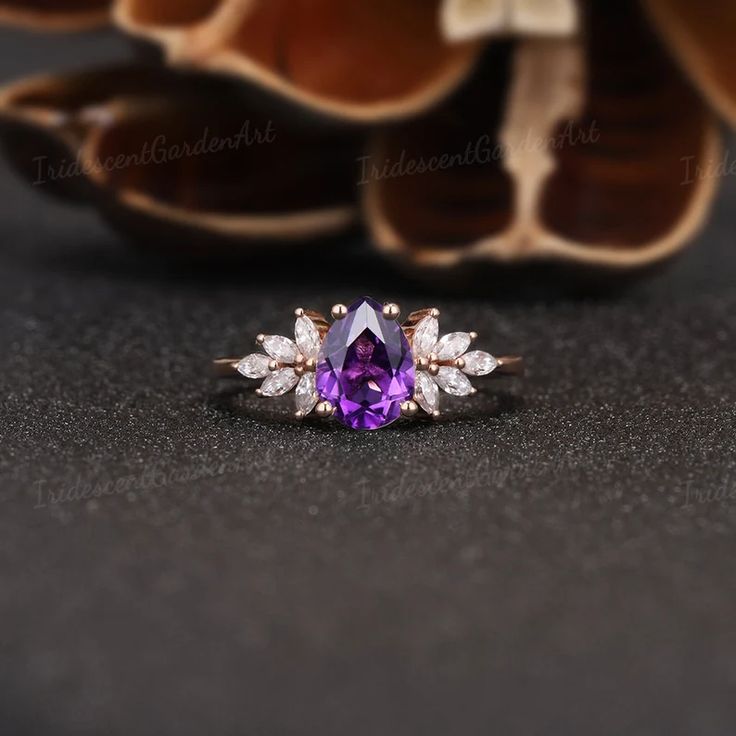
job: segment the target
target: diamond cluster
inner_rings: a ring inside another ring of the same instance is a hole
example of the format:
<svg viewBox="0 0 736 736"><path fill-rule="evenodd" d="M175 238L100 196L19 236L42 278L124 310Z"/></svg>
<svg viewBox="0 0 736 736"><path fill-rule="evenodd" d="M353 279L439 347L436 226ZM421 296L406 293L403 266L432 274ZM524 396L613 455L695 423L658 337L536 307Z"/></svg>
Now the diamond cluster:
<svg viewBox="0 0 736 736"><path fill-rule="evenodd" d="M439 327L438 312L430 309L430 313L420 319L416 325L412 341L414 358L418 368L414 399L425 412L434 416L438 415L440 402L440 390L455 396L467 396L477 392L466 375L481 376L491 373L497 366L497 361L491 354L478 350L467 352L476 335L475 333L455 332L439 337Z"/></svg>

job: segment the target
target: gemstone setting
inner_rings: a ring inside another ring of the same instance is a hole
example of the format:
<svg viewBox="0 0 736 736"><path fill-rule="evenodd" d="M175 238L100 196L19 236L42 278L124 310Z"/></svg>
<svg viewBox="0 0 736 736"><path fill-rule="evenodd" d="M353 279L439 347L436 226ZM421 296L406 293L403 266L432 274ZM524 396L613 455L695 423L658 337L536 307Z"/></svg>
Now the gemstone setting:
<svg viewBox="0 0 736 736"><path fill-rule="evenodd" d="M413 398L415 383L415 370L412 350L402 329L395 319L388 319L383 316L383 307L373 299L366 297L354 301L348 308L346 316L334 322L327 333L319 352L316 373L316 388L321 400L330 402L335 409L334 417L350 429L371 430L386 426L400 417L402 403Z"/></svg>

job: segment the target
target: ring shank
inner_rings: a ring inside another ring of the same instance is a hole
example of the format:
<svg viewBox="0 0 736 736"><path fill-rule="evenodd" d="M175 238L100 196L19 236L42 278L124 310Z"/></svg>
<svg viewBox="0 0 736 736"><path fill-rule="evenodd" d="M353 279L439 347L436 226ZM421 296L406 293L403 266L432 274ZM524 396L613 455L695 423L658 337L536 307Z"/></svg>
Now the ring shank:
<svg viewBox="0 0 736 736"><path fill-rule="evenodd" d="M242 377L236 368L242 359L243 358L218 358L212 361L212 370L215 377L222 378L229 378Z"/></svg>
<svg viewBox="0 0 736 736"><path fill-rule="evenodd" d="M497 367L490 375L497 375L520 376L524 374L524 359L520 356L502 356L497 358Z"/></svg>

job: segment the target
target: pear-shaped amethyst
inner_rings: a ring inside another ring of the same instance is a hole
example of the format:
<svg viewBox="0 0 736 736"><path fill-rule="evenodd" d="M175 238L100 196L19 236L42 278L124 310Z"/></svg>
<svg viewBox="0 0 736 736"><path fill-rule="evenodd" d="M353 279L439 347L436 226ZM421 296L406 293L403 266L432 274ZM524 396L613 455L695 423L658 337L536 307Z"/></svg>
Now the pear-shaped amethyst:
<svg viewBox="0 0 736 736"><path fill-rule="evenodd" d="M336 321L330 328L323 342L319 355L316 372L316 386L321 399L329 401L335 408L335 417L350 429L376 429L391 423L400 416L402 402L412 399L415 381L414 361L409 343L401 327L395 320L383 318L381 305L367 296L352 303L345 318Z"/></svg>

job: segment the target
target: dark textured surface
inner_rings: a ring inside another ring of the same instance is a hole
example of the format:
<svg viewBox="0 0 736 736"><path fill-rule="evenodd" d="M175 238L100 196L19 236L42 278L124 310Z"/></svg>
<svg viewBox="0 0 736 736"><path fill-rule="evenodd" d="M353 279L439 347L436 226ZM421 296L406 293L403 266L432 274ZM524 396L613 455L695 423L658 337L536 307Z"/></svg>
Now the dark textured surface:
<svg viewBox="0 0 736 736"><path fill-rule="evenodd" d="M0 734L97 734L643 734L736 734L736 472L734 427L736 314L733 179L725 180L715 217L696 245L667 272L616 299L500 301L440 298L445 329L476 328L489 349L526 352L531 367L526 381L455 404L445 421L364 434L290 421L291 401L264 403L215 388L202 372L208 356L246 349L258 330L288 331L294 305L321 307L364 293L397 299L409 310L438 300L374 266L362 279L337 259L327 283L307 268L281 281L269 263L239 277L172 272L126 250L90 212L66 209L25 188L0 164L1 433L0 486ZM103 40L33 40L5 33L0 38L4 77L67 61L69 48L93 56L123 53ZM119 481L119 493L96 500L59 502L62 491Z"/></svg>

